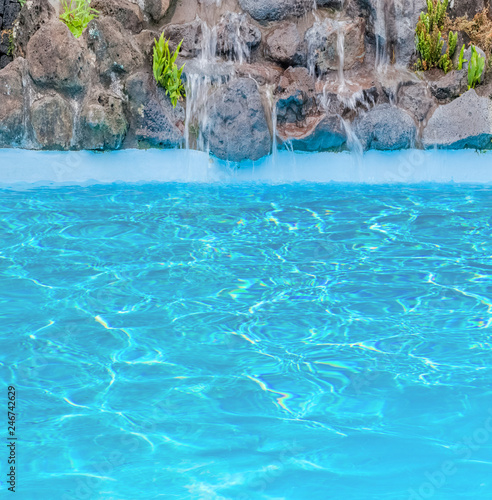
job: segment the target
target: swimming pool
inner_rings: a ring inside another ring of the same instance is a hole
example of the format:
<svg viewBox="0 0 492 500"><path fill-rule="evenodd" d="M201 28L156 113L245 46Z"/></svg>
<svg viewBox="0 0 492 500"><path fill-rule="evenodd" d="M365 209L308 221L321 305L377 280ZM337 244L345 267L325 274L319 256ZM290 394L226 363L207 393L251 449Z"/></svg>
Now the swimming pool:
<svg viewBox="0 0 492 500"><path fill-rule="evenodd" d="M229 499L308 500L490 499L492 490L492 398L491 381L492 271L492 186L484 184L385 185L248 182L107 184L84 186L21 185L1 188L0 264L1 372L4 387L16 386L18 406L18 497L24 499Z"/></svg>

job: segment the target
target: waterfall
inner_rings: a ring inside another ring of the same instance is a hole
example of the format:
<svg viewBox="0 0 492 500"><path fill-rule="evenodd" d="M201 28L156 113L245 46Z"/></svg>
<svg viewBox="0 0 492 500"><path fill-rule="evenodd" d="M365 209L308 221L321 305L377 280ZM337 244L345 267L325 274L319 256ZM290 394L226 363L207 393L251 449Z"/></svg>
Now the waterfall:
<svg viewBox="0 0 492 500"><path fill-rule="evenodd" d="M223 18L222 22L226 24L226 28L224 30L225 35L224 48L223 46L224 51L229 53L230 60L235 61L241 64L248 61L250 57L250 48L242 35L241 31L247 19L246 14L241 14L230 12Z"/></svg>
<svg viewBox="0 0 492 500"><path fill-rule="evenodd" d="M345 36L344 23L339 21L337 32L337 49L339 64L338 74L339 78L339 87L342 92L345 88L344 68L345 58Z"/></svg>
<svg viewBox="0 0 492 500"><path fill-rule="evenodd" d="M185 145L186 149L191 149L191 132L196 137L196 147L201 150L205 151L209 148L205 143L203 132L208 123L207 103L209 92L212 82L210 70L216 62L217 39L217 32L216 27L210 28L207 23L202 21L201 25L202 31L201 52L196 65L192 66L191 70L186 72L186 107L185 130L184 134L185 138Z"/></svg>
<svg viewBox="0 0 492 500"><path fill-rule="evenodd" d="M278 148L277 143L277 110L276 101L274 95L274 90L275 86L270 84L267 88L267 95L271 113L272 135L272 152L271 150L272 157L272 161L275 163L277 159L277 152Z"/></svg>
<svg viewBox="0 0 492 500"><path fill-rule="evenodd" d="M376 42L376 53L375 68L377 72L385 72L388 66L389 60L387 53L387 30L384 6L385 0L376 0L374 27Z"/></svg>
<svg viewBox="0 0 492 500"><path fill-rule="evenodd" d="M350 151L354 153L360 158L363 154L364 149L361 142L355 133L350 122L342 118L341 120L347 136L347 145Z"/></svg>

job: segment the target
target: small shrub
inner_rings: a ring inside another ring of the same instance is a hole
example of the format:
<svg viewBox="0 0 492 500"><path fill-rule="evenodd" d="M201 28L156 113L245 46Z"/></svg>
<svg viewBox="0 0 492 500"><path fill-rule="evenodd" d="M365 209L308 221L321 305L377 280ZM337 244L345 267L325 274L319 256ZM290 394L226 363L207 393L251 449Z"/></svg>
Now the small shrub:
<svg viewBox="0 0 492 500"><path fill-rule="evenodd" d="M479 84L481 80L481 76L485 67L485 58L480 55L477 50L475 46L471 46L471 56L468 67L468 89L475 88L477 84Z"/></svg>
<svg viewBox="0 0 492 500"><path fill-rule="evenodd" d="M426 71L436 67L442 68L446 73L453 69L452 58L456 49L457 41L457 33L449 32L447 39L447 48L443 54L443 49L445 41L442 36L441 31L445 25L446 15L449 0L427 0L428 13L422 12L416 28L416 46L420 56L417 66L418 69Z"/></svg>
<svg viewBox="0 0 492 500"><path fill-rule="evenodd" d="M156 82L164 88L172 103L173 107L176 107L178 100L185 96L185 89L181 80L181 76L184 68L184 64L179 70L175 62L178 56L182 44L182 40L172 55L169 48L169 40L166 40L163 33L159 39L155 41L153 52L153 72Z"/></svg>
<svg viewBox="0 0 492 500"><path fill-rule="evenodd" d="M60 16L60 19L65 23L76 38L79 38L91 20L98 17L99 12L96 10L90 7L91 0L61 0L61 5L64 11Z"/></svg>

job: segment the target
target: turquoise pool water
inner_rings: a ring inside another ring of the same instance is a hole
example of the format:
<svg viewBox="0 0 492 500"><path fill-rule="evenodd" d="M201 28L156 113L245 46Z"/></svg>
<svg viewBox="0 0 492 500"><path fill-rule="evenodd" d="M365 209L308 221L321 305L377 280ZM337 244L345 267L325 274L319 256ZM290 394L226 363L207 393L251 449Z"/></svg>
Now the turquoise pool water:
<svg viewBox="0 0 492 500"><path fill-rule="evenodd" d="M491 499L492 493L492 293L492 188L485 185L378 186L313 184L271 185L244 182L224 184L179 183L41 187L0 190L0 369L5 407L8 384L17 387L18 451L17 499L77 499L132 500L144 499L323 500ZM5 490L7 447L0 480Z"/></svg>

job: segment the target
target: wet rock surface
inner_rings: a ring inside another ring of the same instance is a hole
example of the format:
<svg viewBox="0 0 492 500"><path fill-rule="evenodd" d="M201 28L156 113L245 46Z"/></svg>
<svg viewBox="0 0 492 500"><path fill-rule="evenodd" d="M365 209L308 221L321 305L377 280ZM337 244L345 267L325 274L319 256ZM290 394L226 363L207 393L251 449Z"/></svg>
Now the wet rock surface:
<svg viewBox="0 0 492 500"><path fill-rule="evenodd" d="M22 145L24 134L24 115L25 111L24 106L23 69L24 59L18 59L0 72L0 147L14 147Z"/></svg>
<svg viewBox="0 0 492 500"><path fill-rule="evenodd" d="M255 82L251 79L241 78L231 84L219 89L211 98L208 104L209 108L210 126L203 132L213 154L222 159L235 162L247 159L256 160L269 153L271 146L271 137L261 99Z"/></svg>
<svg viewBox="0 0 492 500"><path fill-rule="evenodd" d="M60 150L70 149L73 132L73 111L69 103L59 95L55 94L56 95L44 97L32 105L31 114L32 125L36 142L41 149Z"/></svg>
<svg viewBox="0 0 492 500"><path fill-rule="evenodd" d="M161 89L157 88L153 81L144 71L133 75L126 81L125 92L129 102L130 120L130 129L126 141L127 147L172 147L181 144L183 137L180 125L184 120L184 112L182 108L173 109L170 100Z"/></svg>
<svg viewBox="0 0 492 500"><path fill-rule="evenodd" d="M355 128L356 134L360 141L364 149L389 150L393 150L406 149L414 146L417 134L416 126L414 121L409 114L402 110L388 104L384 104L375 107L356 122Z"/></svg>

